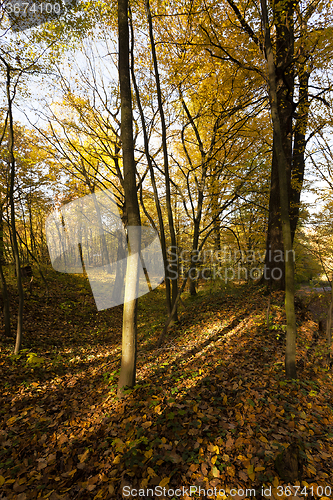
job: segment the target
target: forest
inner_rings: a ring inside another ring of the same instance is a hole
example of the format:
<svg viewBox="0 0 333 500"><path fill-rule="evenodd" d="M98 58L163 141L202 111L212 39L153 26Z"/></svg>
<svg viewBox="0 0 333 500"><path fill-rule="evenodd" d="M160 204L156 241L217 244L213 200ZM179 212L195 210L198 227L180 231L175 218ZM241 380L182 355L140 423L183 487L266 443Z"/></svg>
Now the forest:
<svg viewBox="0 0 333 500"><path fill-rule="evenodd" d="M0 284L0 403L0 500L149 498L273 499L330 499L333 495L332 453L333 423L332 377L333 247L333 108L333 5L329 0L177 0L120 0L116 2L79 0L2 0L0 11Z"/></svg>

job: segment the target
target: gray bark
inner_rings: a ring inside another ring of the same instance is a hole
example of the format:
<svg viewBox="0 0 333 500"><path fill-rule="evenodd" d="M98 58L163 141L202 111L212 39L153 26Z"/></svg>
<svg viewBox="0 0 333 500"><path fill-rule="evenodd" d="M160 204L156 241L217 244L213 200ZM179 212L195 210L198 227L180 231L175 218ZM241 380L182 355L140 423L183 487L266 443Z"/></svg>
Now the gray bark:
<svg viewBox="0 0 333 500"><path fill-rule="evenodd" d="M286 376L289 378L296 378L296 323L294 303L295 294L294 287L294 265L292 249L292 241L289 209L287 175L287 161L283 145L282 135L278 107L276 80L276 71L271 42L268 20L266 0L261 0L262 18L264 28L265 42L265 49L268 71L268 86L273 129L275 150L278 167L280 195L280 211L283 237L283 241L285 264L285 305L287 324L285 363Z"/></svg>
<svg viewBox="0 0 333 500"><path fill-rule="evenodd" d="M133 124L129 56L128 0L118 0L118 44L119 56L118 65L120 88L121 110L121 133L124 181L125 211L128 226L137 227L137 230L133 229L129 244L129 257L127 261L125 288L125 301L123 311L122 342L122 350L121 367L118 385L118 397L122 397L126 386L131 387L135 386L137 347L137 302L136 293L138 269L140 258L140 214L137 196L136 177L136 168L134 156Z"/></svg>

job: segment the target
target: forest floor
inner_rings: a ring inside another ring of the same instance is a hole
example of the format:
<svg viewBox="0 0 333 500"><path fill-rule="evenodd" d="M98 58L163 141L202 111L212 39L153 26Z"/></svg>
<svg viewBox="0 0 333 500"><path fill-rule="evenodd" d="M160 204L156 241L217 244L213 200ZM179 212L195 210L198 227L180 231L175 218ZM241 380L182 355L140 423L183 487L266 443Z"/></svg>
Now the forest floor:
<svg viewBox="0 0 333 500"><path fill-rule="evenodd" d="M270 323L267 327L267 297L262 288L239 284L226 287L218 283L210 283L194 297L184 294L184 306L179 307L179 322L169 331L163 346L157 350L156 344L165 320L164 289L160 287L139 300L137 385L120 401L115 397L120 364L122 307L97 312L86 278L47 271L50 292L47 298L41 281L36 278L33 292L26 291L23 352L17 357L12 354L14 341L1 335L0 370L2 392L0 410L0 499L75 499L166 498L170 499L207 498L219 499L262 498L330 498L333 494L333 427L332 372L327 366L324 334L317 335L317 325L307 308L314 297L306 293L298 309L297 380L286 380L284 372L285 324L282 293L273 293L270 306ZM10 288L14 315L17 301L14 291ZM283 461L295 476L289 479Z"/></svg>

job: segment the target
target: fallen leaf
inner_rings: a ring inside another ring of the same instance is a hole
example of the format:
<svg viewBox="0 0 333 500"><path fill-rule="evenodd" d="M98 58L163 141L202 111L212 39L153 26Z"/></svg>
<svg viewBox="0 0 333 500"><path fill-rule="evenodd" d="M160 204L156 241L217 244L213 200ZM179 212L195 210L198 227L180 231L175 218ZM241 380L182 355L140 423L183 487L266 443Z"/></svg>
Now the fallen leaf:
<svg viewBox="0 0 333 500"><path fill-rule="evenodd" d="M145 421L147 422L143 422L141 425L141 427L145 428L145 429L150 427L152 424L152 422L150 421Z"/></svg>
<svg viewBox="0 0 333 500"><path fill-rule="evenodd" d="M212 473L215 478L219 478L220 476L220 472L218 468L214 466L213 468L212 466Z"/></svg>
<svg viewBox="0 0 333 500"><path fill-rule="evenodd" d="M164 487L165 486L169 483L170 479L171 478L166 477L164 478L163 478L159 484L160 487Z"/></svg>
<svg viewBox="0 0 333 500"><path fill-rule="evenodd" d="M157 476L157 475L154 470L150 467L148 467L147 470L148 476L152 478Z"/></svg>

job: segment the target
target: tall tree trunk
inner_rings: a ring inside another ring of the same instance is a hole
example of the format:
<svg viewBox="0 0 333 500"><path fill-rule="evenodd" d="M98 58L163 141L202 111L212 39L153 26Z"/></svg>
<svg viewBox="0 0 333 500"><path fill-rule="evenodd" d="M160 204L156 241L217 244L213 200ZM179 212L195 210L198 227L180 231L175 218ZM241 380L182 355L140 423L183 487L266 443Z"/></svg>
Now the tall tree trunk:
<svg viewBox="0 0 333 500"><path fill-rule="evenodd" d="M213 223L214 228L213 233L214 251L218 251L221 250L221 239L220 224L220 220L219 213L220 215L219 194L219 186L217 169L214 167L211 172L211 176L209 188L210 204L211 208L211 212Z"/></svg>
<svg viewBox="0 0 333 500"><path fill-rule="evenodd" d="M297 117L294 134L293 157L292 164L290 191L289 197L290 201L290 217L292 240L294 240L297 224L299 217L300 198L303 184L305 165L306 132L308 127L309 103L308 86L310 73L305 70L305 61L301 66L299 72L299 103Z"/></svg>
<svg viewBox="0 0 333 500"><path fill-rule="evenodd" d="M125 288L125 299L123 311L122 344L122 354L120 375L118 385L118 396L122 397L125 386L133 387L135 385L136 371L137 336L137 299L138 273L140 258L140 247L141 243L140 232L141 223L136 184L136 168L134 156L133 127L132 104L131 93L129 56L128 0L118 0L118 46L119 56L118 65L120 88L121 110L121 135L123 159L125 208L128 226L128 239L129 253L127 261Z"/></svg>
<svg viewBox="0 0 333 500"><path fill-rule="evenodd" d="M266 60L268 68L268 87L270 100L271 114L273 127L274 141L279 177L280 209L283 238L285 269L285 305L287 324L285 363L286 376L289 378L296 378L296 323L294 303L294 263L292 245L291 228L289 214L288 185L288 161L284 150L283 137L281 129L282 125L279 114L278 105L276 71L272 49L268 19L266 0L261 0L262 16L262 20L264 28Z"/></svg>
<svg viewBox="0 0 333 500"><path fill-rule="evenodd" d="M152 18L150 10L149 0L146 0L146 8L149 32L149 36L151 47L154 69L159 112L161 120L162 138L162 145L164 161L165 186L166 188L166 203L171 241L172 251L177 254L177 242L175 233L171 199L171 195L169 169L166 126L162 98L158 66L154 39L153 32ZM171 280L172 298L172 316L171 321L173 322L177 321L177 308L173 308L178 294L178 267L177 262L171 260L168 266L168 273Z"/></svg>
<svg viewBox="0 0 333 500"><path fill-rule="evenodd" d="M190 275L190 295L196 295L196 267L198 252L199 240L203 206L205 186L208 166L216 139L217 126L218 120L215 122L214 129L214 133L211 142L208 154L205 152L203 143L201 139L200 134L193 117L190 112L186 104L181 90L181 86L179 86L179 92L183 108L188 118L192 128L195 134L199 149L201 158L201 178L198 180L196 175L194 176L198 193L197 203L197 207L194 207L192 203L193 222L194 228L192 246ZM183 142L183 147L185 148L184 140Z"/></svg>
<svg viewBox="0 0 333 500"><path fill-rule="evenodd" d="M285 158L285 167L288 190L286 192L290 194L292 159L292 118L294 110L293 102L294 86L294 68L293 59L294 55L293 20L294 7L291 0L280 0L275 4L274 13L274 23L276 34L276 41L274 75L276 83L277 105L279 119L281 126L281 140ZM270 195L269 206L269 215L266 245L265 268L264 276L270 283L272 289L285 289L285 268L283 256L283 234L280 216L280 196L278 155L276 143L277 137L273 134L273 146ZM288 200L288 211L289 209L289 198Z"/></svg>
<svg viewBox="0 0 333 500"><path fill-rule="evenodd" d="M292 241L293 243L299 217L300 198L303 185L305 166L306 133L308 125L309 107L309 101L308 86L310 73L306 47L307 22L314 8L309 8L306 16L303 21L302 30L302 37L298 53L297 70L299 87L297 113L292 138L292 117L295 110L295 106L292 101L294 86L295 70L293 33L293 2L282 0L280 8L276 5L276 66L275 73L277 85L277 98L283 144L286 157L286 166L288 190L289 211ZM278 256L283 249L281 220L279 219L280 207L278 165L275 146L273 137L273 149L271 187L269 207L269 217L266 244L265 271L264 275L266 279L270 280L273 287L283 289L285 285L285 268L283 260L279 260ZM275 276L281 276L281 279L276 279Z"/></svg>
<svg viewBox="0 0 333 500"><path fill-rule="evenodd" d="M3 208L1 204L0 211L0 272L1 288L3 300L3 309L5 330L5 334L8 338L11 336L10 313L9 304L9 300L7 286L5 277L3 271L4 255L3 230L4 232L3 213Z"/></svg>
<svg viewBox="0 0 333 500"><path fill-rule="evenodd" d="M14 152L14 130L12 108L11 83L11 68L9 64L5 62L6 70L6 89L8 109L8 146L10 170L10 184L9 197L12 237L12 247L15 264L19 302L18 308L17 329L14 353L18 354L20 350L22 340L23 328L23 318L24 296L20 268L20 261L19 252L16 229L15 216L14 190L15 178L15 168L16 168Z"/></svg>
<svg viewBox="0 0 333 500"><path fill-rule="evenodd" d="M169 273L168 269L169 265L169 261L167 255L167 251L165 231L161 206L158 193L152 161L149 150L149 142L146 124L141 102L140 95L135 76L134 65L133 27L130 19L130 24L132 37L131 50L131 71L132 79L141 120L144 140L145 153L149 169L153 189L155 204L159 222L160 238L164 263L165 275L167 315L170 316L172 310L171 303L171 296L170 279L168 279Z"/></svg>
<svg viewBox="0 0 333 500"><path fill-rule="evenodd" d="M333 277L332 275L331 284L331 299L329 307L327 313L326 332L326 336L328 352L327 359L328 357L328 364L330 364L331 360L331 353L332 333L332 325L333 305Z"/></svg>

